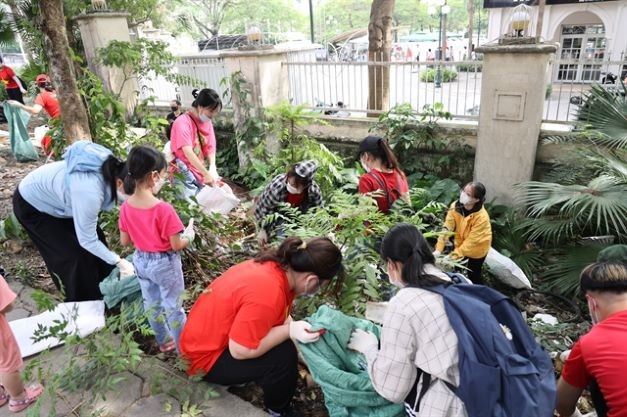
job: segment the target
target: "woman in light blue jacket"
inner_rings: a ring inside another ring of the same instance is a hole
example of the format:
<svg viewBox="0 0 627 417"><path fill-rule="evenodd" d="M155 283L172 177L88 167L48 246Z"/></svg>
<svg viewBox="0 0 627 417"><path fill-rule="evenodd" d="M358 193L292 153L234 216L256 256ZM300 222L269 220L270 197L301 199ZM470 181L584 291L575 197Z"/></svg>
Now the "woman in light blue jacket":
<svg viewBox="0 0 627 417"><path fill-rule="evenodd" d="M98 224L99 212L113 209L119 199L124 198L122 182L127 174L126 163L113 156L107 148L87 141L79 141L70 146L63 156L63 160L44 165L31 172L22 180L13 196L13 209L16 216L38 249L57 288L64 293L65 301L80 301L102 299L98 284L110 274L114 267L118 266L122 276L134 275L133 265L108 249L104 235Z"/></svg>

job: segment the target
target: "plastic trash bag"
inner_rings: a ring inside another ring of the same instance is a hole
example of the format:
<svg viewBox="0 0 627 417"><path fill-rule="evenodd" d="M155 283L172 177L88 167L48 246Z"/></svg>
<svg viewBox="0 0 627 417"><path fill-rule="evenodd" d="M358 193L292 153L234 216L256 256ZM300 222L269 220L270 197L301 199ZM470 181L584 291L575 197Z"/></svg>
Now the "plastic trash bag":
<svg viewBox="0 0 627 417"><path fill-rule="evenodd" d="M30 114L19 108L12 106L6 101L3 106L4 113L8 123L11 148L12 153L16 160L20 162L34 161L39 158L38 154L30 140L27 127L30 118Z"/></svg>
<svg viewBox="0 0 627 417"><path fill-rule="evenodd" d="M99 285L100 290L107 308L112 308L123 302L131 303L142 299L141 290L136 274L128 278L120 279L119 268L115 267L112 271ZM127 260L132 261L132 257L128 257Z"/></svg>
<svg viewBox="0 0 627 417"><path fill-rule="evenodd" d="M167 163L169 164L173 162L175 158L174 154L171 150L171 142L169 141L164 144L164 146L162 152L163 153Z"/></svg>
<svg viewBox="0 0 627 417"><path fill-rule="evenodd" d="M34 129L34 139L36 144L41 144L42 148L43 146L42 141L46 135L46 134L49 130L49 126L47 125L41 125L43 126L39 126Z"/></svg>
<svg viewBox="0 0 627 417"><path fill-rule="evenodd" d="M199 203L205 213L218 212L223 214L227 214L239 204L239 199L234 194L231 188L226 184L224 183L219 186L207 186L203 187L196 197L197 202Z"/></svg>
<svg viewBox="0 0 627 417"><path fill-rule="evenodd" d="M485 261L489 268L491 273L502 282L514 288L522 289L525 288L531 289L532 287L529 280L521 269L509 258L503 255L491 247Z"/></svg>

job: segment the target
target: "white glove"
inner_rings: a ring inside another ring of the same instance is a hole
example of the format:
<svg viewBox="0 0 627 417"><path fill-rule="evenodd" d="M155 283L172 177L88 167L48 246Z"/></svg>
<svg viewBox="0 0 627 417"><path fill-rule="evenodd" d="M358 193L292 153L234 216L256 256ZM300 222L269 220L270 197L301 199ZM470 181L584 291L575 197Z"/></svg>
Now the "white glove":
<svg viewBox="0 0 627 417"><path fill-rule="evenodd" d="M441 252L437 250L433 251L434 258L435 257L440 256L441 254Z"/></svg>
<svg viewBox="0 0 627 417"><path fill-rule="evenodd" d="M194 220L192 217L189 221L188 225L184 230L180 237L183 239L187 239L190 244L195 238L195 232L193 227L194 225Z"/></svg>
<svg viewBox="0 0 627 417"><path fill-rule="evenodd" d="M375 334L371 332L365 331L361 329L355 329L351 335L349 342L347 347L352 350L362 353L364 353L374 348L378 348L378 340Z"/></svg>
<svg viewBox="0 0 627 417"><path fill-rule="evenodd" d="M289 335L292 340L296 340L300 342L305 344L315 342L320 338L320 334L317 332L310 332L311 324L305 321L301 320L299 321L293 321L289 323Z"/></svg>
<svg viewBox="0 0 627 417"><path fill-rule="evenodd" d="M132 276L135 275L135 272L133 264L125 259L121 258L120 258L116 264L116 265L119 269L120 275L120 279L124 279Z"/></svg>
<svg viewBox="0 0 627 417"><path fill-rule="evenodd" d="M215 165L211 165L209 169L209 172L212 177L213 177L214 181L218 181L222 178L218 175L217 170L217 169Z"/></svg>
<svg viewBox="0 0 627 417"><path fill-rule="evenodd" d="M26 94L27 92L27 90L23 88L20 88L20 90L22 94Z"/></svg>
<svg viewBox="0 0 627 417"><path fill-rule="evenodd" d="M262 229L258 232L257 236L257 240L259 244L263 246L264 245L268 242L268 238L267 233L265 230L266 229Z"/></svg>

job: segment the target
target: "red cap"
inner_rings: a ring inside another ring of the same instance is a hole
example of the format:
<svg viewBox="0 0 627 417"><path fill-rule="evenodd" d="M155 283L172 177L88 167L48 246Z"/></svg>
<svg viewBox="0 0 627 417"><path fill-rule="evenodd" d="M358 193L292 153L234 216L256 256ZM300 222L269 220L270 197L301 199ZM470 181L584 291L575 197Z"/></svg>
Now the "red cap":
<svg viewBox="0 0 627 417"><path fill-rule="evenodd" d="M35 82L38 83L44 82L48 82L50 81L48 76L45 74L40 74L36 77Z"/></svg>

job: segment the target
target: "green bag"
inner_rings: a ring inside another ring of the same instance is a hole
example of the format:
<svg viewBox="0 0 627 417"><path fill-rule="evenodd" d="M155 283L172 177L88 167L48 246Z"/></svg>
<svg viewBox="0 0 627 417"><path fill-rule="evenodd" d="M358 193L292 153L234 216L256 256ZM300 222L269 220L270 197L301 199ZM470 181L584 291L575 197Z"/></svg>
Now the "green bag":
<svg viewBox="0 0 627 417"><path fill-rule="evenodd" d="M141 289L136 275L122 279L120 277L119 268L115 267L112 271L99 285L99 289L103 295L103 299L108 309L114 307L123 302L130 304L134 303L135 301L142 300ZM132 257L128 257L127 260L132 261Z"/></svg>
<svg viewBox="0 0 627 417"><path fill-rule="evenodd" d="M38 154L30 140L27 127L30 117L29 113L17 107L11 106L5 101L3 105L4 114L8 124L11 149L13 156L20 162L34 161L39 159Z"/></svg>
<svg viewBox="0 0 627 417"><path fill-rule="evenodd" d="M368 375L366 361L362 354L348 350L347 345L353 330L357 328L372 332L380 338L380 330L378 326L369 321L347 316L340 312L323 305L318 310L315 314L306 319L311 325L313 329L325 329L326 331L317 342L308 344L299 344L299 348L306 362L314 380L319 384L324 394L326 406L331 417L405 417L404 405L391 403L376 392Z"/></svg>

